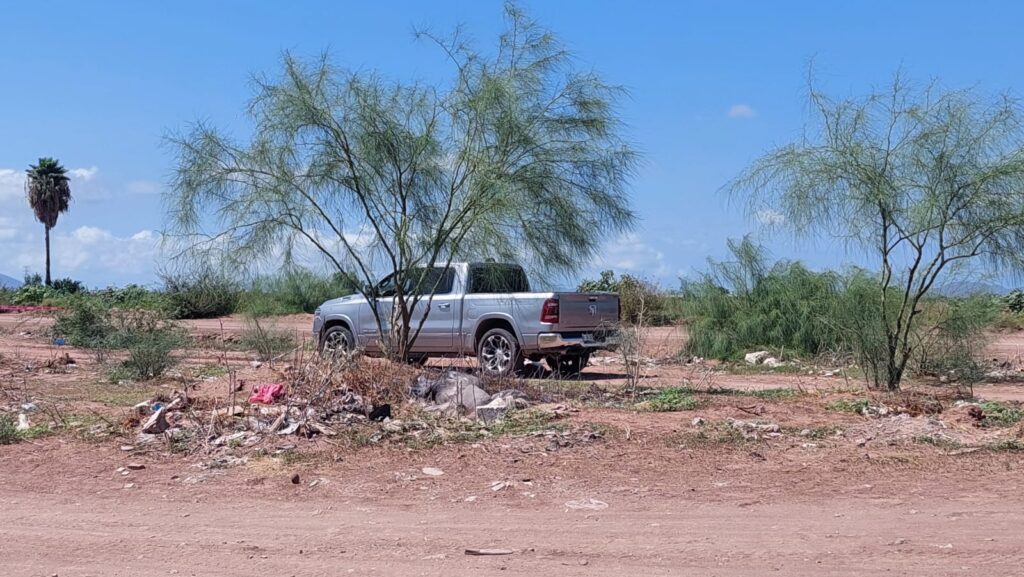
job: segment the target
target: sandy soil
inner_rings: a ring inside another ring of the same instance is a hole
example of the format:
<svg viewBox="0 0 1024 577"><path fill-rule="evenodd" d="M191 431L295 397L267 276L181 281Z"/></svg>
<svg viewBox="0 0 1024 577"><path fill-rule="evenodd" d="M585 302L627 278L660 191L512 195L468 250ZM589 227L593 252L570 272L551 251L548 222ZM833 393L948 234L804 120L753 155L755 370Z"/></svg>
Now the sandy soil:
<svg viewBox="0 0 1024 577"><path fill-rule="evenodd" d="M1018 452L965 452L896 442L881 430L883 423L848 414L826 413L817 394L779 402L720 396L698 411L647 413L611 408L586 408L567 417L566 427L602 426L604 437L553 448L541 437L507 437L414 450L397 444L354 448L327 441L283 438L281 443L300 443L305 459L254 458L245 466L211 469L203 458L182 456L157 448L126 453L117 440L87 442L70 435L55 435L0 448L0 576L97 576L574 575L813 576L864 575L1020 575L1024 554L1024 455ZM43 335L47 319L0 314L1 385L12 397L43 396L86 409L117 412L154 392L175 387L174 381L130 390L100 384L99 369L89 352L51 345ZM746 418L754 401L763 418L792 430L835 423L849 431L845 437L809 441L794 435L746 443L697 446L678 440L693 430L692 418ZM839 377L785 374L715 375L713 385L751 390L792 386L810 391L849 390L852 385ZM189 351L191 365L228 363L248 379L267 378L275 368L250 369L245 352ZM698 366L660 364L649 367L646 383L704 382L707 370ZM650 357L669 357L686 337L680 329L658 329ZM188 323L195 334L236 334L244 326L240 319ZM1003 383L979 386L977 394L989 398L1024 399L1024 385ZM585 380L612 385L623 379L620 365L604 363L586 369ZM995 358L1016 356L1024 335L999 335L990 349ZM35 366L68 352L78 361L75 369L40 370ZM509 556L468 556L467 548L508 548ZM295 316L281 324L305 333L309 317ZM225 384L214 378L199 389L215 395ZM131 463L146 467L123 475L117 469ZM440 477L423 474L424 466L442 469ZM949 414L950 427L970 429ZM495 481L509 482L505 489L491 490ZM873 439L861 446L855 436Z"/></svg>

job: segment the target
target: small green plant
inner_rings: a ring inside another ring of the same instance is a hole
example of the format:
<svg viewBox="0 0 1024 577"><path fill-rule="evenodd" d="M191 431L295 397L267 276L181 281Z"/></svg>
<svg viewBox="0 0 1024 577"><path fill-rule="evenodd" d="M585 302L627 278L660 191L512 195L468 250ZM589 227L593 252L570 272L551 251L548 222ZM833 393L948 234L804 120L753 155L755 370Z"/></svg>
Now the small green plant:
<svg viewBox="0 0 1024 577"><path fill-rule="evenodd" d="M21 439L17 429L15 417L11 414L3 413L0 416L0 445L7 445L16 443Z"/></svg>
<svg viewBox="0 0 1024 577"><path fill-rule="evenodd" d="M992 443L987 446L988 449L993 451L1008 452L1020 452L1024 451L1024 442L1016 439L1006 439Z"/></svg>
<svg viewBox="0 0 1024 577"><path fill-rule="evenodd" d="M289 331L279 329L272 323L262 322L257 318L252 318L247 321L247 327L240 339L240 343L245 349L255 351L259 359L263 361L272 360L295 349L296 345L296 340Z"/></svg>
<svg viewBox="0 0 1024 577"><path fill-rule="evenodd" d="M661 390L651 398L639 404L638 408L649 411L656 412L670 412L694 410L700 406L699 400L692 394L690 389L679 387L669 387Z"/></svg>
<svg viewBox="0 0 1024 577"><path fill-rule="evenodd" d="M861 414L869 405L869 401L866 399L837 399L827 403L825 407L827 411L856 413Z"/></svg>
<svg viewBox="0 0 1024 577"><path fill-rule="evenodd" d="M929 445L945 450L955 450L963 448L963 444L956 440L945 437L933 435L920 435L913 438L914 443Z"/></svg>
<svg viewBox="0 0 1024 577"><path fill-rule="evenodd" d="M1024 412L1019 407L996 401L988 401L981 404L980 407L984 415L984 419L983 424L987 426L1003 427L1015 424L1024 418Z"/></svg>

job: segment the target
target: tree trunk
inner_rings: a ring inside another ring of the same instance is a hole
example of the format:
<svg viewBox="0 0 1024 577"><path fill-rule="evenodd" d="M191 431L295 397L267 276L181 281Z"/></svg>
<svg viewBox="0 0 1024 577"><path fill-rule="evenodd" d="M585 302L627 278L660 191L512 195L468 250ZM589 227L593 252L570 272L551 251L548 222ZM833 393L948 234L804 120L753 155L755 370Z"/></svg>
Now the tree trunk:
<svg viewBox="0 0 1024 577"><path fill-rule="evenodd" d="M45 284L47 287L51 286L51 270L50 247L50 227L45 225L45 245L46 253L45 276Z"/></svg>

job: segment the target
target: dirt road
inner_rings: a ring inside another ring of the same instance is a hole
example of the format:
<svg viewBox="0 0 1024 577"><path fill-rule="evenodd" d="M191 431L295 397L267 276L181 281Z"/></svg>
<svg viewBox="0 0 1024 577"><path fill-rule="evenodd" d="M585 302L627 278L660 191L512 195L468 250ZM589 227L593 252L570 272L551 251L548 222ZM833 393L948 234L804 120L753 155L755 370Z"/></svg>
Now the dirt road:
<svg viewBox="0 0 1024 577"><path fill-rule="evenodd" d="M765 462L728 451L709 462L649 448L615 445L545 456L510 454L450 447L404 455L365 451L329 465L299 467L300 485L289 482L294 470L199 470L181 461L157 460L123 478L115 469L127 460L115 447L78 447L71 442L0 448L0 566L5 576L219 576L596 575L790 576L881 575L1019 575L1024 555L1024 500L1019 459L948 457L923 468L850 454L856 466L833 463L841 471L831 476L810 458L770 454ZM465 548L508 548L512 555L489 557L466 556ZM572 510L566 501L596 499L608 505L604 510ZM514 489L492 492L489 482L506 474L519 481ZM420 467L431 465L446 471L440 478L418 474Z"/></svg>

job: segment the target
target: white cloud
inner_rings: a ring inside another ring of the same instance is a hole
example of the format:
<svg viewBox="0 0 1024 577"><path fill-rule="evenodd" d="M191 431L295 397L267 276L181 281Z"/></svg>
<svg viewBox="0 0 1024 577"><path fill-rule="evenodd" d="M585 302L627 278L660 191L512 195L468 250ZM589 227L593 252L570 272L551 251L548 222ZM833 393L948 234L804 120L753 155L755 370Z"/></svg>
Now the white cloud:
<svg viewBox="0 0 1024 577"><path fill-rule="evenodd" d="M621 236L614 242L608 244L602 252L596 263L603 269L611 269L618 273L630 273L644 278L663 277L672 274L665 261L665 254L646 242L633 232Z"/></svg>
<svg viewBox="0 0 1024 577"><path fill-rule="evenodd" d="M25 195L24 182L25 184L25 175L24 171L11 169L6 169L0 168L0 203L13 199L24 199Z"/></svg>
<svg viewBox="0 0 1024 577"><path fill-rule="evenodd" d="M755 216L759 223L770 226L775 225L782 224L786 219L785 215L773 209L762 209L757 212Z"/></svg>
<svg viewBox="0 0 1024 577"><path fill-rule="evenodd" d="M728 109L727 116L730 118L752 118L756 116L756 112L750 105L739 103L741 104L734 104Z"/></svg>
<svg viewBox="0 0 1024 577"><path fill-rule="evenodd" d="M90 181L95 177L99 170L97 166L93 166L88 168L75 168L68 171L72 178L86 181Z"/></svg>
<svg viewBox="0 0 1024 577"><path fill-rule="evenodd" d="M155 261L160 255L161 234L150 230L141 230L128 236L119 236L106 229L89 226L82 226L70 231L55 230L51 238L52 273L56 277L70 277L82 280L92 286L103 286L151 278ZM7 220L0 218L0 272L19 278L24 269L42 272L45 265L45 254L41 231L36 231L38 227L18 226Z"/></svg>

